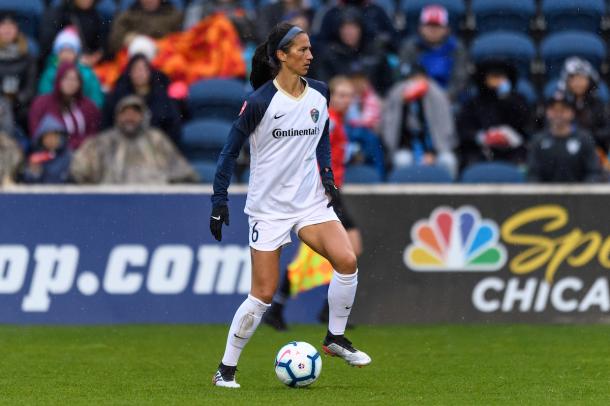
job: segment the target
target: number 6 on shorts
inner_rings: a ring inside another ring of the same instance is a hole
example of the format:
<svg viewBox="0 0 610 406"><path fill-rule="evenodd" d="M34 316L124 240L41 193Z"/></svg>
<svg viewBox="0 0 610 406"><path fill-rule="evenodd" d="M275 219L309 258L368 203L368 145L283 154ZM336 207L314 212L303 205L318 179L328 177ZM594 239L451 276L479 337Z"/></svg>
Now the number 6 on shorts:
<svg viewBox="0 0 610 406"><path fill-rule="evenodd" d="M256 230L256 225L257 227L258 222L254 223L254 224L252 228L251 241L253 242L257 242L259 237L258 230Z"/></svg>

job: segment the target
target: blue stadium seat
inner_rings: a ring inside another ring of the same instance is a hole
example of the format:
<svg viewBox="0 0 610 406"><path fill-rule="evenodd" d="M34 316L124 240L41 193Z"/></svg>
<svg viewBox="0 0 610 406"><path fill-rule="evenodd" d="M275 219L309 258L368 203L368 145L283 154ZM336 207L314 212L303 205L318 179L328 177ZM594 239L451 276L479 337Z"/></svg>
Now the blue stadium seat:
<svg viewBox="0 0 610 406"><path fill-rule="evenodd" d="M44 3L40 0L0 0L0 10L12 11L16 16L20 30L29 37L38 38L38 27L44 8Z"/></svg>
<svg viewBox="0 0 610 406"><path fill-rule="evenodd" d="M605 103L610 102L610 91L607 84L603 80L598 83L598 94L601 100ZM556 78L547 82L545 86L543 91L545 99L551 97L557 89L558 79Z"/></svg>
<svg viewBox="0 0 610 406"><path fill-rule="evenodd" d="M38 43L36 39L32 38L27 38L28 48L29 52L36 58L38 58L40 54L40 48Z"/></svg>
<svg viewBox="0 0 610 406"><path fill-rule="evenodd" d="M472 11L476 19L476 27L478 31L482 33L500 30L515 31L526 33L529 31L530 21L535 16L536 10L535 0L473 0L472 5Z"/></svg>
<svg viewBox="0 0 610 406"><path fill-rule="evenodd" d="M579 56L587 60L592 63L594 67L600 71L601 64L606 56L606 48L602 39L598 36L592 33L583 31L567 31L548 35L542 42L540 48L540 52L545 64L547 72L547 77L551 78L559 75L561 71L565 59L572 56Z"/></svg>
<svg viewBox="0 0 610 406"><path fill-rule="evenodd" d="M522 78L518 80L516 88L517 92L525 98L530 105L535 105L538 100L538 96L531 82L526 79Z"/></svg>
<svg viewBox="0 0 610 406"><path fill-rule="evenodd" d="M390 18L392 20L396 12L396 4L394 0L373 0L373 3L378 5L384 9L387 14Z"/></svg>
<svg viewBox="0 0 610 406"><path fill-rule="evenodd" d="M213 183L217 167L217 162L209 160L196 160L190 162L191 165L198 174L200 178L200 183ZM234 174L231 180L231 184L236 184L241 182L238 179Z"/></svg>
<svg viewBox="0 0 610 406"><path fill-rule="evenodd" d="M120 11L123 11L127 9L134 4L136 0L120 0L119 3L119 7ZM184 10L185 5L184 0L169 0L169 2L173 4L176 8L180 10Z"/></svg>
<svg viewBox="0 0 610 406"><path fill-rule="evenodd" d="M257 8L256 10L257 3L253 0L242 0L240 3L244 9L248 12L252 13L256 13ZM186 6L190 5L191 2L192 4L192 0L189 1L188 0Z"/></svg>
<svg viewBox="0 0 610 406"><path fill-rule="evenodd" d="M334 6L338 2L335 0L324 1L322 0L309 0L309 8L312 10L317 10L321 7L325 5ZM278 0L254 0L253 2L259 10L266 6L278 2ZM245 8L249 7L248 6L247 2L241 1L240 4ZM194 0L188 0L189 2Z"/></svg>
<svg viewBox="0 0 610 406"><path fill-rule="evenodd" d="M374 168L370 166L364 165L355 165L351 166L347 166L345 170L345 174L344 181L346 183L361 184L378 183L382 181L381 177L378 171Z"/></svg>
<svg viewBox="0 0 610 406"><path fill-rule="evenodd" d="M405 13L407 22L407 31L411 34L417 31L417 27L419 26L419 19L422 8L431 4L436 4L444 6L447 10L449 14L450 26L455 33L459 28L460 22L463 18L466 10L465 5L463 0L401 0L400 5L400 9Z"/></svg>
<svg viewBox="0 0 610 406"><path fill-rule="evenodd" d="M101 15L103 19L107 21L111 21L117 11L117 6L114 0L99 0L96 4L96 9ZM63 0L54 0L50 3L53 8L61 4Z"/></svg>
<svg viewBox="0 0 610 406"><path fill-rule="evenodd" d="M517 82L516 89L517 93L524 97L528 103L532 106L538 102L538 95L534 87L530 81L524 78L519 78ZM468 99L476 97L478 93L477 87L471 84L466 90L465 98Z"/></svg>
<svg viewBox="0 0 610 406"><path fill-rule="evenodd" d="M199 175L201 183L213 183L217 167L216 162L212 161L207 161L195 161L191 162L191 164L195 170Z"/></svg>
<svg viewBox="0 0 610 406"><path fill-rule="evenodd" d="M232 79L210 79L199 81L191 85L189 89L189 94L187 102L189 110L192 116L196 118L212 118L223 119L233 121L237 117L246 95L244 84L240 81Z"/></svg>
<svg viewBox="0 0 610 406"><path fill-rule="evenodd" d="M438 166L434 166L415 165L396 169L389 174L388 183L452 183L453 181L451 176L447 170Z"/></svg>
<svg viewBox="0 0 610 406"><path fill-rule="evenodd" d="M559 79L555 78L550 80L545 84L543 91L543 96L545 100L551 97L558 89L558 85Z"/></svg>
<svg viewBox="0 0 610 406"><path fill-rule="evenodd" d="M471 55L475 63L481 62L491 59L500 59L512 62L518 69L520 76L529 76L530 64L536 54L536 50L533 42L529 36L517 32L507 31L496 31L483 34L479 36L474 40L470 50Z"/></svg>
<svg viewBox="0 0 610 406"><path fill-rule="evenodd" d="M509 163L499 162L487 162L474 164L466 168L463 173L461 179L461 183L525 183L525 176L523 172L518 169L515 165Z"/></svg>
<svg viewBox="0 0 610 406"><path fill-rule="evenodd" d="M546 21L548 32L556 32L568 30L576 30L589 31L595 33L600 32L602 16L605 14L606 7L603 0L543 0L542 5L542 12Z"/></svg>
<svg viewBox="0 0 610 406"><path fill-rule="evenodd" d="M97 11L101 14L102 18L107 21L111 21L116 13L117 11L117 7L116 3L112 0L102 0L97 3L96 7Z"/></svg>
<svg viewBox="0 0 610 406"><path fill-rule="evenodd" d="M181 144L186 156L190 159L199 160L209 160L216 161L220 152L224 145L231 128L231 123L223 120L211 119L200 119L189 122L183 126L183 131Z"/></svg>

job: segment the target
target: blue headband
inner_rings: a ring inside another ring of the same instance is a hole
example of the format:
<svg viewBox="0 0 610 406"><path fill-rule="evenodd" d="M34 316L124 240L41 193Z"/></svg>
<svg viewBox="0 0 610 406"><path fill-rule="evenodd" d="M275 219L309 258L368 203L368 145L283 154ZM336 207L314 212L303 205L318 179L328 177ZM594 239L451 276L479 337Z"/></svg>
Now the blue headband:
<svg viewBox="0 0 610 406"><path fill-rule="evenodd" d="M277 49L281 49L299 34L303 32L303 30L297 26L293 26L284 36L279 43L277 47Z"/></svg>
<svg viewBox="0 0 610 406"><path fill-rule="evenodd" d="M278 44L277 48L273 51L269 49L269 58L272 58L274 52L280 49L281 49L291 41L299 34L304 32L302 29L296 26L293 26L283 37Z"/></svg>

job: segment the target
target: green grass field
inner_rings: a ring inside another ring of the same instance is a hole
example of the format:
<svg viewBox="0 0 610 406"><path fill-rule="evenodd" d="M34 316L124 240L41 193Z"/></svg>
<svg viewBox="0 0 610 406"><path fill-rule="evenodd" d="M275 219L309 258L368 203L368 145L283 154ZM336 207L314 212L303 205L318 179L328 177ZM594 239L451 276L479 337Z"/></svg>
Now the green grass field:
<svg viewBox="0 0 610 406"><path fill-rule="evenodd" d="M307 389L286 388L276 380L272 365L276 351L289 340L298 339L318 345L324 332L322 326L296 326L288 333L277 333L266 327L261 327L246 349L239 366L238 379L243 388L236 390L211 387L210 380L223 350L226 332L226 326L177 326L37 327L0 326L0 404L71 404L95 405L118 404L267 404L289 405L300 404L443 404L610 404L610 326L421 326L359 327L348 336L373 357L373 364L366 368L350 368L340 359L323 357L323 371L319 380Z"/></svg>

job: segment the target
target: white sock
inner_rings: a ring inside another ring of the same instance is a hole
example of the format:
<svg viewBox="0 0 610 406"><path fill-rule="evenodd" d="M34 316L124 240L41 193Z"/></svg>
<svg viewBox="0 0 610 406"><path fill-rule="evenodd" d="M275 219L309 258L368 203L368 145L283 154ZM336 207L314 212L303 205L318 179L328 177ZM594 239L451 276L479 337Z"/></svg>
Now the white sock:
<svg viewBox="0 0 610 406"><path fill-rule="evenodd" d="M224 355L222 359L223 364L229 366L236 366L238 362L241 352L258 326L263 315L270 305L265 303L250 295L246 299L237 310L232 321L229 331Z"/></svg>
<svg viewBox="0 0 610 406"><path fill-rule="evenodd" d="M329 324L328 329L334 335L342 335L344 334L348 318L354 301L357 288L358 279L357 277L358 271L352 274L343 274L333 271L333 276L330 283L328 291L329 315Z"/></svg>

